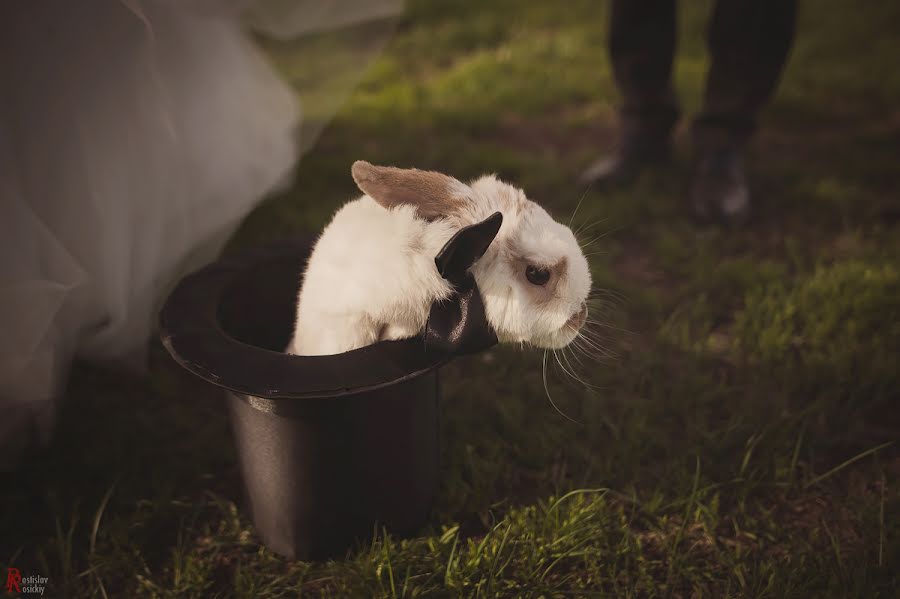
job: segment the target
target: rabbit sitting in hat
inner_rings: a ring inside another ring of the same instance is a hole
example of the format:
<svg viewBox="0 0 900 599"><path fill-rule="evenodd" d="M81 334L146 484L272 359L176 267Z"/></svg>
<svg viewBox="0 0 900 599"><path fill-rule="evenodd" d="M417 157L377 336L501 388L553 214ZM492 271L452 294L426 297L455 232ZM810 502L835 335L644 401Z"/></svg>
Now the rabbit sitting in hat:
<svg viewBox="0 0 900 599"><path fill-rule="evenodd" d="M500 342L525 344L548 349L561 348L575 339L587 318L587 298L592 284L587 262L571 229L553 220L548 213L519 190L489 174L468 184L438 172L378 166L359 160L352 165L352 176L365 195L342 206L318 239L307 266L299 295L295 330L286 352L297 355L323 355L340 353L385 340L403 339L421 334L428 323L431 305L450 299L455 292L454 284L441 274L441 259L449 262L468 251L465 267L474 277L488 324ZM468 237L460 242L462 230Z"/></svg>

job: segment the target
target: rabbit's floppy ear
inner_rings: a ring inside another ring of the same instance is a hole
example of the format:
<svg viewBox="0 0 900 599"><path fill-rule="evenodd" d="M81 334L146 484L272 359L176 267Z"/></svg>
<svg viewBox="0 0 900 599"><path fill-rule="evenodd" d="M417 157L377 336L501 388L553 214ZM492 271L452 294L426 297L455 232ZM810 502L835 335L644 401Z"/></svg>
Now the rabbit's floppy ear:
<svg viewBox="0 0 900 599"><path fill-rule="evenodd" d="M428 219L438 218L459 212L462 207L469 203L470 188L458 180L438 172L415 169L405 169L373 165L365 161L356 161L352 166L352 175L360 190L371 197L379 204L388 209L404 204L414 206L421 217Z"/></svg>
<svg viewBox="0 0 900 599"><path fill-rule="evenodd" d="M501 212L495 212L486 219L478 223L462 228L445 244L435 258L435 263L439 272L444 279L456 283L465 277L467 271L485 252L496 236L501 226L503 218Z"/></svg>
<svg viewBox="0 0 900 599"><path fill-rule="evenodd" d="M468 270L485 252L497 234L502 223L502 213L496 212L483 221L463 228L450 239L435 258L435 264L442 277L454 285L453 295L446 300L432 302L424 333L425 349L433 349L454 354L473 353L487 348L497 343L498 339L487 319L483 302L475 278Z"/></svg>

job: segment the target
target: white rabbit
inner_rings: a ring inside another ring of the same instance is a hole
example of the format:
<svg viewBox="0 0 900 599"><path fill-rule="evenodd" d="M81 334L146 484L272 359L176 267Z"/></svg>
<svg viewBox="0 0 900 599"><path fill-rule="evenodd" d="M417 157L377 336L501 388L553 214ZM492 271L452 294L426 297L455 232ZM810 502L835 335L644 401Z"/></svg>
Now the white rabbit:
<svg viewBox="0 0 900 599"><path fill-rule="evenodd" d="M344 352L380 341L413 337L424 330L432 301L449 297L454 290L436 269L435 257L459 229L480 222L496 212L502 213L502 226L485 253L470 269L483 299L486 317L500 342L524 343L543 348L560 348L574 340L587 317L586 300L592 283L587 262L571 229L553 220L543 208L528 199L522 191L487 175L468 185L437 172L376 166L359 160L352 167L352 176L365 195L344 205L319 237L308 263L298 301L296 325L287 353L299 355L324 355Z"/></svg>

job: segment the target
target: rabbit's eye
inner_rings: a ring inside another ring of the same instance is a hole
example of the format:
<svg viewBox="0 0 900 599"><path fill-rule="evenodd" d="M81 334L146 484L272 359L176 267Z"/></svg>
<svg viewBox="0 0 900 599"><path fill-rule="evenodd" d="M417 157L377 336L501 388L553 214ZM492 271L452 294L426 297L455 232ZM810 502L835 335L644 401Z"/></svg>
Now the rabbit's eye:
<svg viewBox="0 0 900 599"><path fill-rule="evenodd" d="M528 265L525 272L527 280L534 285L543 286L550 280L550 270L546 268L542 268Z"/></svg>

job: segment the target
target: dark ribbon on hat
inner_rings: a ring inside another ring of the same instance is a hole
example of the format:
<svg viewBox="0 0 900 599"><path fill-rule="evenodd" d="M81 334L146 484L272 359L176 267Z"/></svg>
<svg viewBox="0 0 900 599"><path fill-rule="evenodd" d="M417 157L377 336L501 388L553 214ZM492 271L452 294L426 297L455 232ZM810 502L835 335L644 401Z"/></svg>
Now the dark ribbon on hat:
<svg viewBox="0 0 900 599"><path fill-rule="evenodd" d="M449 299L432 302L424 334L426 348L457 354L473 353L489 348L499 341L487 320L481 295L474 277L468 270L485 252L496 236L502 223L502 214L497 212L481 222L465 227L456 233L444 246L435 258L435 264L440 275L453 285L454 293Z"/></svg>

